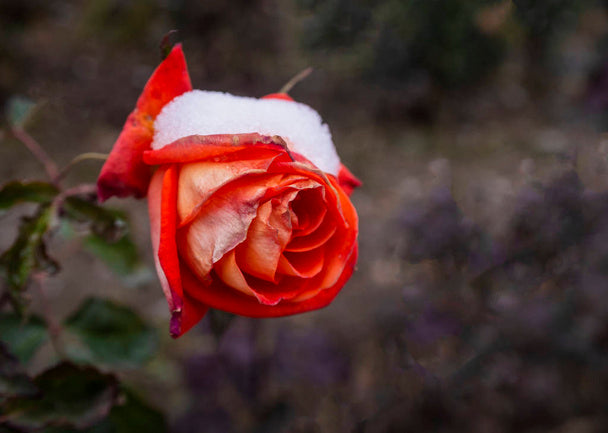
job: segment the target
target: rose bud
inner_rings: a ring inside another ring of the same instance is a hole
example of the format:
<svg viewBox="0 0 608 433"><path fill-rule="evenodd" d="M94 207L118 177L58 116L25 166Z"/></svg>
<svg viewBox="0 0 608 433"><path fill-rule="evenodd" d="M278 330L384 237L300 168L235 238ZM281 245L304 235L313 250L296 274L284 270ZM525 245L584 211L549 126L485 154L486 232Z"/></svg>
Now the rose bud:
<svg viewBox="0 0 608 433"><path fill-rule="evenodd" d="M282 93L260 99L239 97L223 93L192 90L181 46L177 44L150 78L101 172L98 182L99 198L104 200L112 196L148 197L152 241L158 275L172 313L170 332L175 337L180 336L200 320L210 307L249 317L273 317L295 314L324 307L331 302L352 274L356 262L358 223L357 214L348 196L360 183L340 162L327 127L316 111Z"/></svg>

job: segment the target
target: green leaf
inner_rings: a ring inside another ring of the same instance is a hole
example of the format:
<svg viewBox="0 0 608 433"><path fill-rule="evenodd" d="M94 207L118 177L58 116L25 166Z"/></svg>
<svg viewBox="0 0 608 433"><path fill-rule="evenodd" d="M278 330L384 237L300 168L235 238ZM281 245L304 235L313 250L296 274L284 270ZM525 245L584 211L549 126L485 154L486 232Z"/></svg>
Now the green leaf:
<svg viewBox="0 0 608 433"><path fill-rule="evenodd" d="M0 398L6 397L25 396L32 396L37 394L38 390L30 378L26 375L18 361L9 351L4 344L0 343Z"/></svg>
<svg viewBox="0 0 608 433"><path fill-rule="evenodd" d="M107 364L126 367L138 367L147 360L155 353L158 343L158 337L155 331L146 325L140 317L127 307L118 305L111 301L94 298L85 301L78 311L69 317L65 324L66 328L77 336L84 344L90 353L79 356L83 358Z"/></svg>
<svg viewBox="0 0 608 433"><path fill-rule="evenodd" d="M63 209L69 220L89 225L91 234L84 239L83 245L86 250L100 258L117 274L122 277L127 277L130 281L129 285L136 285L147 279L150 273L139 260L137 248L130 235L128 222L126 214L122 211L100 206L89 200L76 197L71 197L66 200Z"/></svg>
<svg viewBox="0 0 608 433"><path fill-rule="evenodd" d="M117 241L123 237L128 229L126 214L120 211L100 206L92 201L79 197L72 196L66 199L63 206L63 210L68 218L76 222L85 223L89 224L92 233L104 239L109 242Z"/></svg>
<svg viewBox="0 0 608 433"><path fill-rule="evenodd" d="M26 363L30 360L37 350L48 338L48 332L44 320L37 316L30 316L25 320L17 315L9 313L0 314L0 340L7 345L9 349L22 363Z"/></svg>
<svg viewBox="0 0 608 433"><path fill-rule="evenodd" d="M135 432L158 433L165 433L169 430L166 421L162 413L155 409L149 406L132 392L125 389L121 397L122 404L114 406L108 418L95 428L91 429L90 433L128 433Z"/></svg>
<svg viewBox="0 0 608 433"><path fill-rule="evenodd" d="M124 389L119 398L119 402L113 407L108 417L107 417L99 423L85 430L79 430L54 427L45 429L43 433L133 433L137 432L154 433L164 433L168 432L168 428L167 423L162 413L155 409L149 406L132 392Z"/></svg>
<svg viewBox="0 0 608 433"><path fill-rule="evenodd" d="M25 303L23 292L32 274L36 271L44 271L50 274L56 273L60 266L47 255L44 237L49 228L53 209L49 206L42 206L34 216L22 218L17 238L11 247L0 256L0 272L3 277L13 304L19 312L23 311Z"/></svg>
<svg viewBox="0 0 608 433"><path fill-rule="evenodd" d="M108 242L103 238L95 234L91 234L84 239L83 245L85 249L98 257L107 264L110 269L120 276L125 276L130 274L135 271L140 264L136 246L127 234L115 242Z"/></svg>
<svg viewBox="0 0 608 433"><path fill-rule="evenodd" d="M105 418L117 401L118 389L118 383L114 376L102 373L92 367L83 367L68 363L62 363L46 371L34 379L34 384L40 391L40 396L14 398L7 400L3 406L3 417L9 425L24 429L39 429L51 424L55 426L68 426L80 429L86 428Z"/></svg>
<svg viewBox="0 0 608 433"><path fill-rule="evenodd" d="M46 204L50 203L58 193L58 189L54 185L44 182L27 182L13 181L4 185L0 191L0 211L6 210L17 204L25 202L32 202Z"/></svg>
<svg viewBox="0 0 608 433"><path fill-rule="evenodd" d="M21 96L13 96L8 102L6 108L6 112L8 120L11 125L15 127L23 127L27 121L31 114L36 104L28 98Z"/></svg>

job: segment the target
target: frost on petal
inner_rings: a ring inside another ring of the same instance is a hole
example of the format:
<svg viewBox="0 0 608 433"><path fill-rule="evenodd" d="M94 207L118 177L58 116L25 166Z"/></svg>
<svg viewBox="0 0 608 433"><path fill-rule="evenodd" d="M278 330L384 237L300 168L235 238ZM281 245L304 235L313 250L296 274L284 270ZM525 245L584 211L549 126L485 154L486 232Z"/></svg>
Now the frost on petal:
<svg viewBox="0 0 608 433"><path fill-rule="evenodd" d="M227 93L193 90L182 95L163 108L155 122L155 133L152 149L159 149L183 137L194 135L256 133L272 136L277 135L283 137L292 150L307 158L323 171L337 176L340 169L340 161L335 149L328 126L322 122L320 115L313 109L305 104L277 99L260 99L236 96Z"/></svg>

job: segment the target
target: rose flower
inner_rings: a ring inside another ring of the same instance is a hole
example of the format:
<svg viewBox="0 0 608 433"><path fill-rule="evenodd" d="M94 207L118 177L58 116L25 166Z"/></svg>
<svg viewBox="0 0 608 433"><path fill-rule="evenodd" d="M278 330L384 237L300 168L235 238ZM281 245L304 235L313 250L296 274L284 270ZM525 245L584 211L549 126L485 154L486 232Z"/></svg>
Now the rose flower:
<svg viewBox="0 0 608 433"><path fill-rule="evenodd" d="M282 93L260 99L239 97L223 93L192 90L181 46L177 44L149 79L98 178L98 193L102 201L112 196L148 197L152 241L157 271L172 314L170 332L175 337L180 336L200 320L210 307L249 317L273 317L294 314L324 307L335 297L353 272L357 256L357 214L347 195L360 183L341 163L335 151L328 128L314 110Z"/></svg>

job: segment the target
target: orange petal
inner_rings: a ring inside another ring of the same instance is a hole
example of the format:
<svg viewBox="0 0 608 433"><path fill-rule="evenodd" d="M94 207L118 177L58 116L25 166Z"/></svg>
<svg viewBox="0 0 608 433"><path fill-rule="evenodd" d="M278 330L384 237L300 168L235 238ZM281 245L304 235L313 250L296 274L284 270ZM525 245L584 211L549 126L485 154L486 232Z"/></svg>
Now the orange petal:
<svg viewBox="0 0 608 433"><path fill-rule="evenodd" d="M269 94L261 98L262 99L276 99L290 101L295 101L286 93L271 93L273 94Z"/></svg>
<svg viewBox="0 0 608 433"><path fill-rule="evenodd" d="M291 236L291 220L288 208L290 200L296 195L297 191L292 192L264 203L258 208L258 212L249 229L246 240L237 247L237 261L243 271L256 277L270 281L274 281L276 271L281 254Z"/></svg>
<svg viewBox="0 0 608 433"><path fill-rule="evenodd" d="M344 271L345 263L348 263L353 252L356 246L358 230L358 218L354 207L343 189L339 187L336 179L332 176L328 176L329 179L337 196L338 201L334 215L328 217L335 218L336 223L342 226L332 237L326 244L326 251L331 252L327 257L325 275L320 287L326 287L333 286L340 277Z"/></svg>
<svg viewBox="0 0 608 433"><path fill-rule="evenodd" d="M362 185L362 182L352 174L348 168L345 165L341 164L340 165L338 176L338 180L339 184L349 197L352 194L353 190Z"/></svg>
<svg viewBox="0 0 608 433"><path fill-rule="evenodd" d="M296 198L292 201L291 206L292 212L296 214L298 222L297 231L294 232L294 236L305 236L315 231L322 224L327 210L327 206L324 199L324 188L323 187L311 188L306 190L300 191Z"/></svg>
<svg viewBox="0 0 608 433"><path fill-rule="evenodd" d="M273 281L282 247L279 241L278 230L268 224L269 219L272 212L272 203L268 201L259 206L256 218L252 222L249 228L245 242L237 247L237 261L244 272L262 279Z"/></svg>
<svg viewBox="0 0 608 433"><path fill-rule="evenodd" d="M180 297L182 296L182 292L178 253L176 240L177 220L176 204L177 202L177 193L179 170L177 166L169 166L164 172L161 196L161 211L160 240L158 252L158 257L163 270L166 276L173 293Z"/></svg>
<svg viewBox="0 0 608 433"><path fill-rule="evenodd" d="M214 269L215 274L226 284L242 293L254 298L259 302L265 305L274 305L281 300L266 296L262 293L253 289L249 284L245 276L241 271L237 263L234 250L225 255L222 259L215 264Z"/></svg>
<svg viewBox="0 0 608 433"><path fill-rule="evenodd" d="M150 220L151 234L156 269L171 312L170 332L173 337L177 337L181 335L193 326L206 314L208 307L182 291L181 271L175 243L175 193L176 179L175 166L168 169L159 169L153 176L148 193L148 200Z"/></svg>
<svg viewBox="0 0 608 433"><path fill-rule="evenodd" d="M320 290L314 296L300 302L281 301L274 305L265 305L254 298L232 289L217 277L209 284L203 284L186 266L182 266L182 275L185 292L191 295L204 304L217 309L248 317L277 317L301 313L321 308L329 304L335 297L352 274L357 257L357 249L355 245L341 275L334 285L324 290ZM285 288L288 292L289 284ZM277 288L281 290L282 286Z"/></svg>
<svg viewBox="0 0 608 433"><path fill-rule="evenodd" d="M151 177L151 171L142 160L143 152L149 149L153 138L153 121L163 107L174 98L192 89L183 52L180 43L173 48L168 57L158 66L145 86L143 91L137 102L135 110L129 115L123 129L102 169L97 182L99 199L104 201L112 196L124 197L133 195L138 198L145 197Z"/></svg>
<svg viewBox="0 0 608 433"><path fill-rule="evenodd" d="M279 199L274 199L271 201L272 205L272 212L267 223L271 226L278 230L278 238L281 249L285 248L291 238L292 232L292 213L289 208L289 204L293 198L297 193L295 190L294 192L286 194Z"/></svg>
<svg viewBox="0 0 608 433"><path fill-rule="evenodd" d="M221 259L223 255L245 240L251 221L255 218L260 199L264 194L267 188L277 183L281 177L277 175L246 175L222 187L199 208L198 214L190 224L180 229L179 234L180 251L182 255L199 278L206 278L211 270L214 263Z"/></svg>
<svg viewBox="0 0 608 433"><path fill-rule="evenodd" d="M284 252L281 256L277 271L282 274L304 278L310 278L316 276L323 269L325 252L324 248L319 248L314 250L298 253Z"/></svg>
<svg viewBox="0 0 608 433"><path fill-rule="evenodd" d="M214 162L206 161L191 163L183 165L180 174L179 183L178 212L180 220L180 225L186 224L192 220L196 213L197 208L201 205L216 191L223 186L244 174L259 173L264 173L272 159L254 159L252 160L246 160L227 162Z"/></svg>
<svg viewBox="0 0 608 433"><path fill-rule="evenodd" d="M221 279L229 286L247 295L255 297L254 292L248 284L237 264L235 256L235 251L233 250L222 257L214 266L214 270Z"/></svg>
<svg viewBox="0 0 608 433"><path fill-rule="evenodd" d="M295 237L289 242L285 248L285 251L298 252L307 251L318 247L324 244L333 236L337 229L336 224L331 218L324 218L323 223L312 233L306 236Z"/></svg>
<svg viewBox="0 0 608 433"><path fill-rule="evenodd" d="M136 106L137 110L155 118L166 104L176 97L192 89L191 83L184 54L180 43L175 45L169 54L157 68L145 86Z"/></svg>
<svg viewBox="0 0 608 433"><path fill-rule="evenodd" d="M282 146L271 137L253 133L241 134L194 135L185 137L159 149L144 151L143 160L150 165L158 165L172 163L184 163L204 160L231 161L239 159L260 159L285 152Z"/></svg>
<svg viewBox="0 0 608 433"><path fill-rule="evenodd" d="M163 290L171 311L181 308L182 304L181 296L176 296L160 263L159 256L159 250L160 244L162 219L161 215L162 197L163 182L167 169L159 169L152 178L148 193L148 205L150 222L151 240L153 248L155 264L156 268Z"/></svg>
<svg viewBox="0 0 608 433"><path fill-rule="evenodd" d="M195 325L202 319L209 309L210 308L185 292L182 309L178 311L174 311L171 316L170 329L170 333L173 338L178 338L193 327Z"/></svg>

